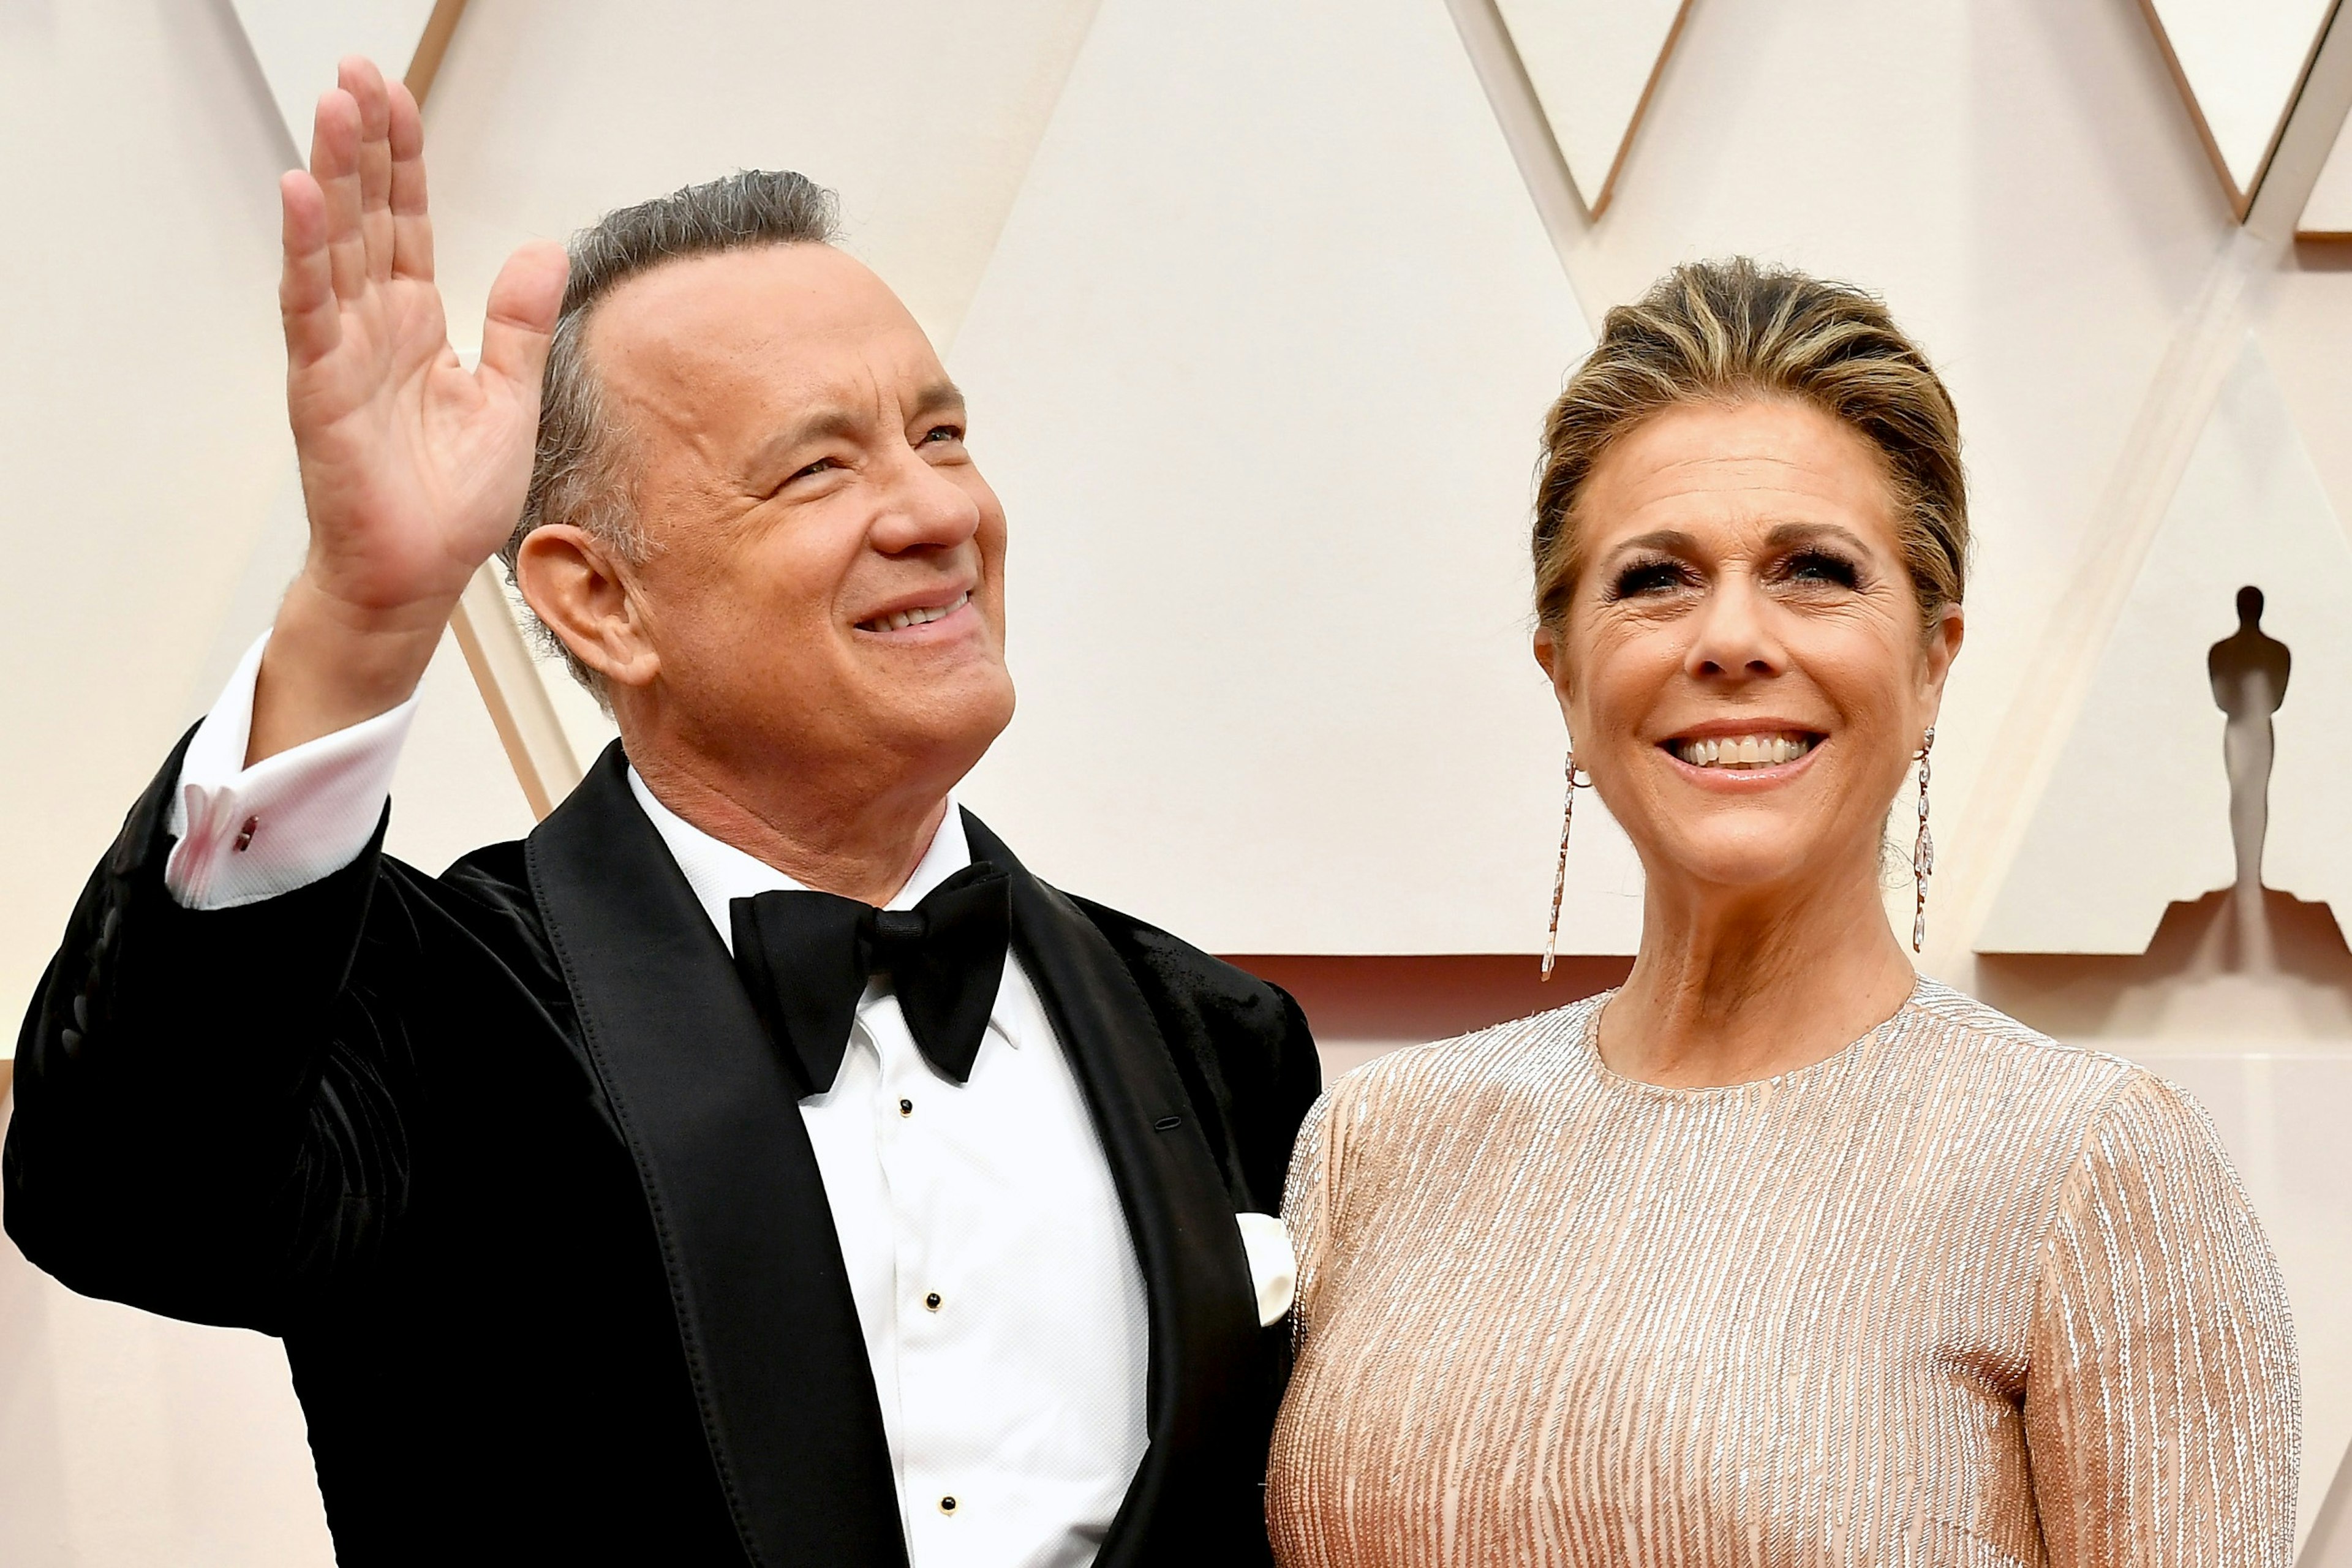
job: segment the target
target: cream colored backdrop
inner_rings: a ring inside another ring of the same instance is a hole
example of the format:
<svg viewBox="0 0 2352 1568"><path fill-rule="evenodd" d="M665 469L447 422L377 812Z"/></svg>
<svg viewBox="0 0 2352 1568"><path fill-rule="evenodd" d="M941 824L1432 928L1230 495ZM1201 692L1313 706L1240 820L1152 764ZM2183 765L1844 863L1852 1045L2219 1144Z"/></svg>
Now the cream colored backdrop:
<svg viewBox="0 0 2352 1568"><path fill-rule="evenodd" d="M1935 808L1942 853L1926 967L2045 1028L2151 1060L2212 1106L2285 1262L2306 1356L2307 1533L2352 1433L2352 964L2331 920L2295 927L2269 971L2226 971L2183 944L2105 957L1975 952L2006 899L2063 928L2175 919L2095 867L2056 879L2021 849L2045 804L2082 793L2064 763L2130 606L2231 371L2252 343L2332 521L2352 517L2352 263L2291 238L2352 95L2352 31L2310 56L2326 6L2278 0L2259 60L2212 53L2217 0L1716 0L1619 8L1585 0L1034 0L864 7L784 0L471 0L426 108L443 279L463 334L506 250L629 200L740 165L797 166L842 191L852 247L897 284L977 397L974 441L1013 509L1013 636L1024 712L969 793L1048 876L1137 908L1225 952L1362 955L1338 1048L1351 1057L1410 1036L1429 1013L1418 970L1377 955L1532 952L1548 893L1560 741L1524 639L1518 560L1536 420L1602 312L1680 258L1742 249L1877 288L1945 367L1964 411L1980 539L1969 644L1939 729ZM19 677L0 689L0 823L7 824L0 1006L21 1011L79 884L132 796L254 634L300 553L274 317L275 174L293 153L270 84L230 0L0 0L0 459ZM329 1553L281 1358L268 1342L78 1300L0 1250L0 1563L317 1564ZM425 865L530 826L530 809L454 637L444 650L396 795L394 847ZM2113 770L2121 841L2205 833L2220 759L2219 712L2203 742ZM1602 814L1580 810L1568 948L1624 953L1638 928L1639 871ZM532 690L574 767L607 731L560 682ZM2342 720L2309 707L2327 679L2300 663L2280 735ZM2305 1559L2352 1549L2340 1495ZM2298 589L2352 616L2352 581Z"/></svg>

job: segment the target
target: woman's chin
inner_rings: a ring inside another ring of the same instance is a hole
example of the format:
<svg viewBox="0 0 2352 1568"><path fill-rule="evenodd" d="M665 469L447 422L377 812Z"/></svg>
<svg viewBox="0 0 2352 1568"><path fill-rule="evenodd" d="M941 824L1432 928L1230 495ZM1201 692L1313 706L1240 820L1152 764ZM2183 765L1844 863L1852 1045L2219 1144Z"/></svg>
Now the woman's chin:
<svg viewBox="0 0 2352 1568"><path fill-rule="evenodd" d="M1776 888L1795 889L1816 879L1832 847L1790 833L1759 826L1759 829L1732 835L1708 835L1704 840L1675 847L1675 851L1653 860L1649 873L1653 885L1663 879L1681 882L1693 890L1730 889L1763 891Z"/></svg>

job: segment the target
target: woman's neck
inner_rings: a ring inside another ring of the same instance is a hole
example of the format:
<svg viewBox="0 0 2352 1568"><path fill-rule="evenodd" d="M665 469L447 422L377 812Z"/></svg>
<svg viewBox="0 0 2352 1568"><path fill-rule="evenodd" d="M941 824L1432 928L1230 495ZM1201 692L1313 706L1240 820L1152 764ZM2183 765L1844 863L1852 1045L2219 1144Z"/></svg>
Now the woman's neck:
<svg viewBox="0 0 2352 1568"><path fill-rule="evenodd" d="M1913 991L1916 974L1895 937L1871 877L1848 874L1802 889L1761 893L1654 887L1646 905L1643 944L1628 980L1602 1014L1598 1044L1604 1062L1621 1076L1664 1086L1691 1087L1747 1083L1806 1067L1835 1054L1895 1013Z"/></svg>

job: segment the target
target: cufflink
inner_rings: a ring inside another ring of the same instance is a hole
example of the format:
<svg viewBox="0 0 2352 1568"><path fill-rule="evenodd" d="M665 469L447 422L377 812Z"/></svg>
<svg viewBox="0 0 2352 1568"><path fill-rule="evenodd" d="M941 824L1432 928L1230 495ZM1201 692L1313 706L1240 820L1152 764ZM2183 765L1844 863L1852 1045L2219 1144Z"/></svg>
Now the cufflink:
<svg viewBox="0 0 2352 1568"><path fill-rule="evenodd" d="M1253 1280L1261 1324L1268 1327L1280 1321L1292 1306L1296 1286L1296 1259L1284 1226L1278 1216L1259 1213L1239 1213L1236 1218Z"/></svg>

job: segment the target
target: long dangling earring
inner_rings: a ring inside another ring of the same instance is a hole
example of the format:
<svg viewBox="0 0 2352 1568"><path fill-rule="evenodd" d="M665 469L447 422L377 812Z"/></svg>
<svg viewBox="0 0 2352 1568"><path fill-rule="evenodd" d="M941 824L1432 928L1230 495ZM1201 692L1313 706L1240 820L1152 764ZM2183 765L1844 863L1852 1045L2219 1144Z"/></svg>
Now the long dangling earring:
<svg viewBox="0 0 2352 1568"><path fill-rule="evenodd" d="M1548 983L1555 966L1558 927L1564 894L1565 876L1575 793L1579 787L1590 787L1590 776L1580 786L1572 747L1567 758L1564 812L1547 941L1541 963L1540 979Z"/></svg>
<svg viewBox="0 0 2352 1568"><path fill-rule="evenodd" d="M1915 842L1914 868L1916 902L1913 940L1915 954L1922 951L1926 931L1926 913L1928 880L1934 870L1934 847L1929 824L1930 754L1936 732L1933 725L1927 728L1916 757L1919 766L1917 784L1917 835Z"/></svg>

